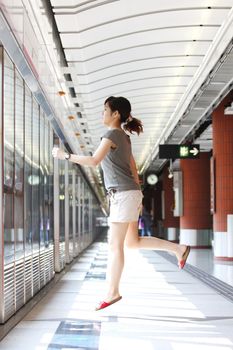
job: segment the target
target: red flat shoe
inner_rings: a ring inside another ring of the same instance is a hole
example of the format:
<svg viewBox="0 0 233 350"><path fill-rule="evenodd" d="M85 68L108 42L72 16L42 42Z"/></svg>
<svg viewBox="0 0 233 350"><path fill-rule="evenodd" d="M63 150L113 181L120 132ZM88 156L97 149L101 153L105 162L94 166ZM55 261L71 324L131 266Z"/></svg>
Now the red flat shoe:
<svg viewBox="0 0 233 350"><path fill-rule="evenodd" d="M96 307L95 311L97 311L105 308L113 304L122 299L122 296L120 296L114 299L109 302L101 301L97 307Z"/></svg>
<svg viewBox="0 0 233 350"><path fill-rule="evenodd" d="M190 246L187 246L187 247L182 257L182 260L179 261L179 268L182 269L183 269L186 263L188 256L190 252Z"/></svg>

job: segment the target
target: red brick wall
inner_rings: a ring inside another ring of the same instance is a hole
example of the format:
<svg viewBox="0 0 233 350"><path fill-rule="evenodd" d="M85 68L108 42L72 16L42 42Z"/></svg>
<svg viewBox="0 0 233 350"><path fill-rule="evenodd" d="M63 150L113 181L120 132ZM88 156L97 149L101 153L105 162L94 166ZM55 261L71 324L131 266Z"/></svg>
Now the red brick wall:
<svg viewBox="0 0 233 350"><path fill-rule="evenodd" d="M224 99L222 102L212 114L213 126L213 156L215 160L215 190L216 196L215 200L216 206L216 211L214 214L214 231L221 232L227 232L227 214L233 214L233 115L224 115L224 110L227 104L231 103L233 99L231 95Z"/></svg>
<svg viewBox="0 0 233 350"><path fill-rule="evenodd" d="M180 228L187 229L208 229L212 228L212 217L210 213L210 153L201 153L199 159L182 159L180 162L181 169L183 173L183 198L184 210L183 215L180 219Z"/></svg>

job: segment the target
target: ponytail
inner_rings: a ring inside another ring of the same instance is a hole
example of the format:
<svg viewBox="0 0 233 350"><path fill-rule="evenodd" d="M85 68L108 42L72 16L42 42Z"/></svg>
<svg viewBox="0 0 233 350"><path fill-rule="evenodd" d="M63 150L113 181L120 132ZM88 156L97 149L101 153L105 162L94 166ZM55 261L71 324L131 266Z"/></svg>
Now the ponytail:
<svg viewBox="0 0 233 350"><path fill-rule="evenodd" d="M143 132L143 126L141 120L138 119L134 117L130 116L126 121L126 122L123 126L123 127L125 131L129 131L132 135L133 132L136 132L138 135Z"/></svg>
<svg viewBox="0 0 233 350"><path fill-rule="evenodd" d="M112 112L117 111L119 112L120 116L120 121L125 131L129 131L131 134L135 131L138 135L143 131L143 127L142 122L138 119L131 116L131 106L130 101L123 97L118 97L110 96L110 97L106 99L104 104L108 104Z"/></svg>

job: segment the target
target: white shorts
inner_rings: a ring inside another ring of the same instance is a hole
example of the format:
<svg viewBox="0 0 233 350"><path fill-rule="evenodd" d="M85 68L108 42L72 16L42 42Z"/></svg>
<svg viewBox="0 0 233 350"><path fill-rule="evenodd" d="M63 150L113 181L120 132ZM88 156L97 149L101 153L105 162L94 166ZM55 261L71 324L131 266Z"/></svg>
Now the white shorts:
<svg viewBox="0 0 233 350"><path fill-rule="evenodd" d="M139 214L142 206L142 201L143 195L141 191L139 190L129 190L127 191L121 191L113 193L110 194L110 216L109 218L110 222L133 222L138 221Z"/></svg>

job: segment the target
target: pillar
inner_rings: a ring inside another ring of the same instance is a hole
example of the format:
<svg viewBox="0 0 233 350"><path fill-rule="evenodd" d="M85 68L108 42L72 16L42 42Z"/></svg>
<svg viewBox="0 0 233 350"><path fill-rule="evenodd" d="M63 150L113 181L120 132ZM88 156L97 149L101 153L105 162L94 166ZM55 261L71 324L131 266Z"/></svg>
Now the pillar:
<svg viewBox="0 0 233 350"><path fill-rule="evenodd" d="M227 224L228 218L229 215L233 214L233 115L224 115L224 108L232 102L233 98L232 94L226 97L214 111L212 115L213 129L213 159L215 167L215 208L213 217L214 237L214 254L216 258L224 260L233 260L233 253L231 235L232 237L232 225Z"/></svg>
<svg viewBox="0 0 233 350"><path fill-rule="evenodd" d="M212 226L212 219L210 211L210 153L200 153L200 159L181 159L180 165L183 175L183 216L180 217L180 243L184 244L188 244L196 248L205 248L211 246Z"/></svg>
<svg viewBox="0 0 233 350"><path fill-rule="evenodd" d="M179 233L179 217L174 217L173 213L174 205L174 199L173 182L173 178L168 178L169 170L168 172L168 167L166 167L163 172L163 179L164 201L164 218L163 225L167 232L167 239L171 241L178 241Z"/></svg>
<svg viewBox="0 0 233 350"><path fill-rule="evenodd" d="M160 181L156 184L155 188L153 200L153 206L154 212L153 214L155 230L155 236L159 237L163 237L162 218L162 207L161 203L162 189L162 181Z"/></svg>

